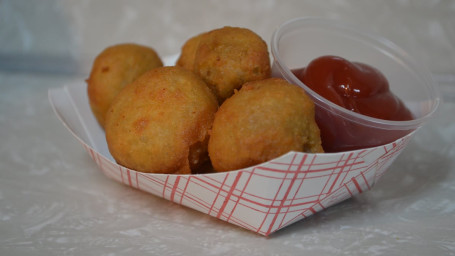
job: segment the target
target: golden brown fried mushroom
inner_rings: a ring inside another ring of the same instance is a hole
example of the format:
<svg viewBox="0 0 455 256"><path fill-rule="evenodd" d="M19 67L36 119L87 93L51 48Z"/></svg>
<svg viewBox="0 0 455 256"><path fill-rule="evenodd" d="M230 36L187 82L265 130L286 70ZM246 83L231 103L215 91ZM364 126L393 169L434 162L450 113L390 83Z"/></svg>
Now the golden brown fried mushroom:
<svg viewBox="0 0 455 256"><path fill-rule="evenodd" d="M165 173L187 174L196 169L208 159L207 146L209 133L218 104L214 95L203 81L193 73L180 67L160 67L147 72L132 83L126 86L118 95L113 102L107 114L105 129L106 133L106 138L110 152L116 161L123 166L142 172Z"/></svg>
<svg viewBox="0 0 455 256"><path fill-rule="evenodd" d="M95 60L89 77L87 80L87 87L90 105L93 112L100 125L104 127L106 113L112 101L122 88L150 69L163 66L163 63L155 51L151 48L135 44L119 44L107 48L98 55Z"/></svg>
<svg viewBox="0 0 455 256"><path fill-rule="evenodd" d="M182 52L176 64L191 70L201 77L207 83L217 96L219 102L222 102L233 94L234 90L240 88L245 82L269 78L271 74L270 61L267 45L257 34L250 30L245 28L231 27L224 27L201 34L189 39L182 48Z"/></svg>
<svg viewBox="0 0 455 256"><path fill-rule="evenodd" d="M291 151L311 152L312 153L323 152L321 145L320 132L314 118L314 103L300 87L290 84L283 79L272 78L244 84L240 90L222 104L215 116L208 147L210 159L215 170L219 172L240 169L264 162Z"/></svg>

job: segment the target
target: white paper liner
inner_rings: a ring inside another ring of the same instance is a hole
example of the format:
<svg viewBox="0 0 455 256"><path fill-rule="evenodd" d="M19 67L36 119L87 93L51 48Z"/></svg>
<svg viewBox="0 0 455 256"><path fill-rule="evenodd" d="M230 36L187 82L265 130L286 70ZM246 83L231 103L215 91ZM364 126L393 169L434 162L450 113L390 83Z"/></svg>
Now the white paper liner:
<svg viewBox="0 0 455 256"><path fill-rule="evenodd" d="M290 152L280 157L259 165L231 172L190 175L176 175L141 173L116 164L108 150L103 131L95 120L89 106L85 83L81 82L49 90L49 100L57 116L83 146L105 175L119 182L191 208L266 236L282 228L364 191L371 189L376 182L405 147L414 133L410 134L387 145L360 150L336 153L311 154L296 152Z"/></svg>

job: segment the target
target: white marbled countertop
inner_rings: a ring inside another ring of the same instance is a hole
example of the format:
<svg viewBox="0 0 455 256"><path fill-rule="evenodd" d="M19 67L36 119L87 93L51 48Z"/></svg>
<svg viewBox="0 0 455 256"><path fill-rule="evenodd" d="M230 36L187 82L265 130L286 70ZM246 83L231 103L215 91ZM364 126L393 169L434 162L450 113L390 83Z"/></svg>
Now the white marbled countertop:
<svg viewBox="0 0 455 256"><path fill-rule="evenodd" d="M455 14L455 1L272 1L106 1L67 1L48 0L39 2L20 0L2 0L0 6L0 255L259 255L455 255ZM187 38L200 32L226 25L248 27L269 41L275 28L286 20L302 16L322 16L358 23L390 39L424 62L435 76L445 100L432 120L422 128L374 188L284 229L266 238L195 211L125 186L106 178L84 150L56 118L47 99L47 90L86 78L93 57L107 45L127 41L151 45L163 56L176 53Z"/></svg>

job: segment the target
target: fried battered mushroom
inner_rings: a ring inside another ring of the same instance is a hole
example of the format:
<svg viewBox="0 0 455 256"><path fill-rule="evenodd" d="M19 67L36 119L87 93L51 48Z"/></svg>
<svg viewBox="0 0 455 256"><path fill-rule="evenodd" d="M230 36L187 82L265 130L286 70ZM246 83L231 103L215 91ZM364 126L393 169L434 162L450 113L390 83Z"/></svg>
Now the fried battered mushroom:
<svg viewBox="0 0 455 256"><path fill-rule="evenodd" d="M320 132L314 118L314 103L300 87L290 84L283 79L275 78L245 83L242 88L222 104L215 116L208 147L210 159L215 170L219 172L234 170L247 167L264 162L277 157L290 151L310 152L312 153L323 152L321 145Z"/></svg>
<svg viewBox="0 0 455 256"><path fill-rule="evenodd" d="M188 174L195 170L208 159L207 148L209 133L218 105L216 98L205 83L193 73L180 67L161 67L149 71L127 86L120 92L113 102L107 114L105 130L109 150L116 161L121 165L142 172L181 174Z"/></svg>
<svg viewBox="0 0 455 256"><path fill-rule="evenodd" d="M119 44L108 47L104 50L95 58L89 78L86 80L89 100L92 111L100 125L104 127L106 113L112 101L122 88L150 69L163 66L161 59L153 49L145 46L134 44Z"/></svg>
<svg viewBox="0 0 455 256"><path fill-rule="evenodd" d="M249 29L236 27L223 27L199 35L189 39L182 48L182 52L177 64L194 72L201 77L211 88L215 93L220 103L232 95L235 89L239 89L245 82L269 78L271 74L270 61L267 45L261 37Z"/></svg>

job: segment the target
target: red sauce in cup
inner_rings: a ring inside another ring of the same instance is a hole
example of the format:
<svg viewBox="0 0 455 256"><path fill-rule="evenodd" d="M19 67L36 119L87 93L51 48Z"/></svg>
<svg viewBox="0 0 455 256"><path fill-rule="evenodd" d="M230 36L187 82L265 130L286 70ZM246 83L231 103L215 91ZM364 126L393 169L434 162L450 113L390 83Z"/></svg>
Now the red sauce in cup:
<svg viewBox="0 0 455 256"><path fill-rule="evenodd" d="M412 114L402 101L390 91L388 82L384 75L378 70L368 65L356 62L351 62L338 56L323 56L311 61L307 67L293 71L296 76L306 85L318 94L334 103L347 109L361 114L380 119L395 121L413 120ZM324 149L328 152L340 151L340 149L355 149L346 144L346 148L340 146L338 141L346 141L346 138L339 138L332 132L334 129L329 125L343 125L332 118L327 116L326 118L320 117L317 121L321 131L321 135ZM363 132L359 127L358 131L351 131L355 134ZM360 133L358 137L363 136ZM369 136L375 136L373 133Z"/></svg>

